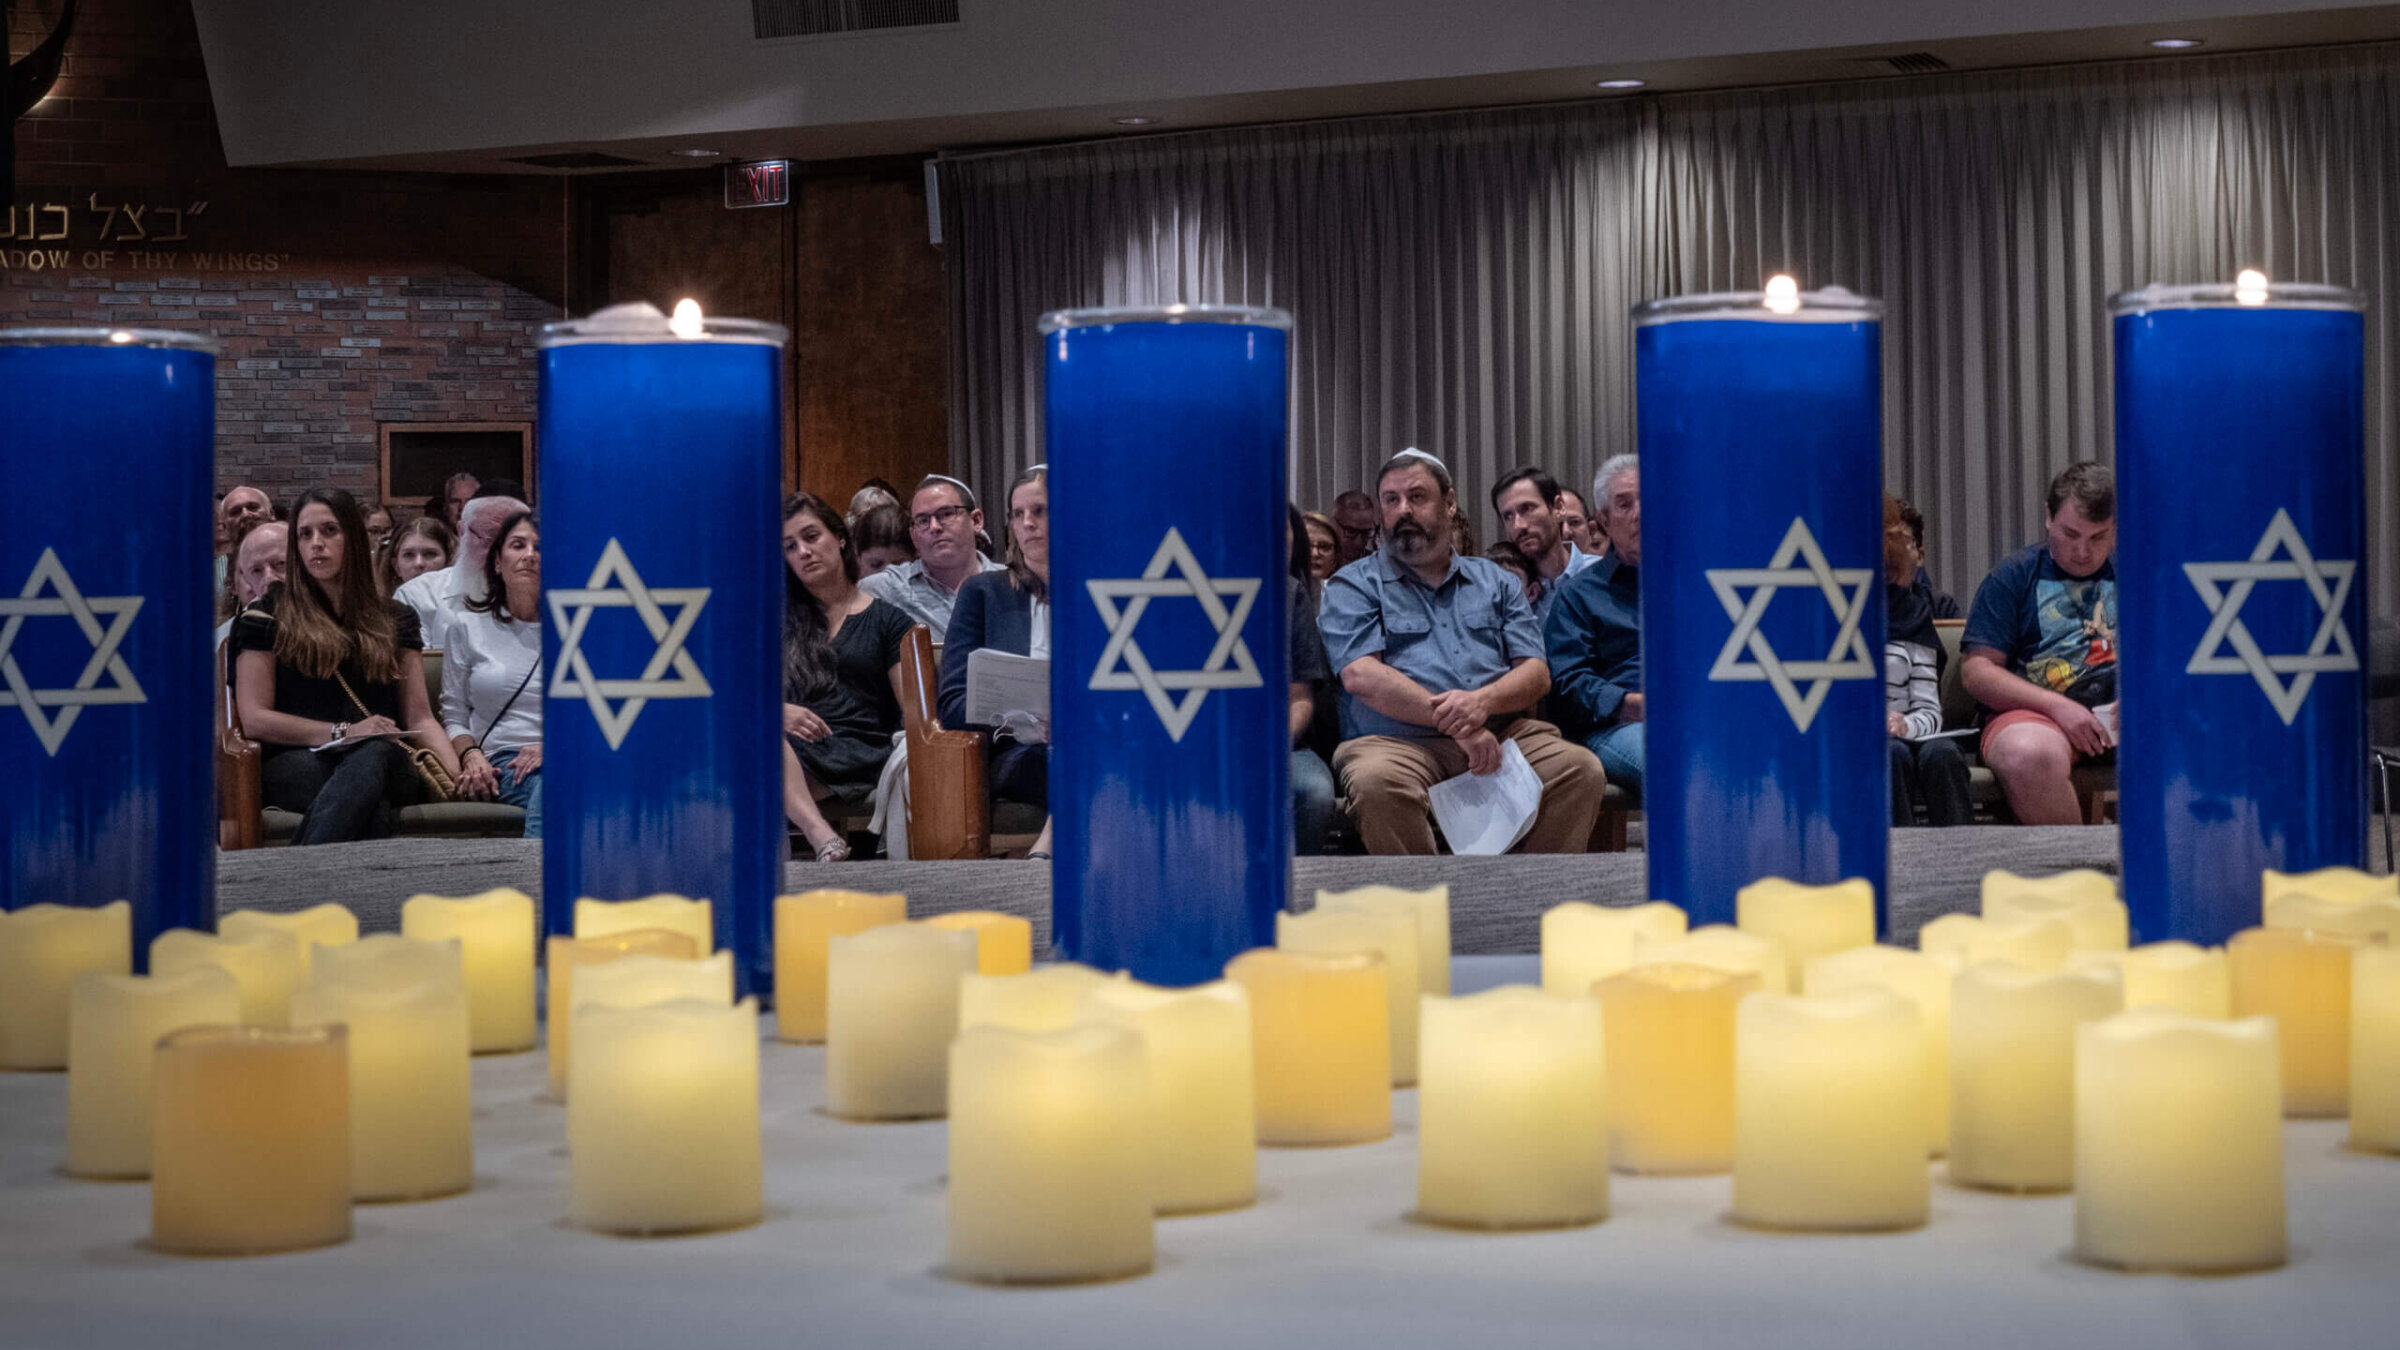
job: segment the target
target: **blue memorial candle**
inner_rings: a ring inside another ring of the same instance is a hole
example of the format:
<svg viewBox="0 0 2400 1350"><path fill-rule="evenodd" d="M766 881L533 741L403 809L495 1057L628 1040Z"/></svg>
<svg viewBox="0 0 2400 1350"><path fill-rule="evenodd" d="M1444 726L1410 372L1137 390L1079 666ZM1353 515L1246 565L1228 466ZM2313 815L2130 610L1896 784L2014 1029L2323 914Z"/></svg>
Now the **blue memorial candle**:
<svg viewBox="0 0 2400 1350"><path fill-rule="evenodd" d="M576 899L626 900L664 891L711 900L718 948L732 951L742 991L771 989L769 924L786 842L781 803L782 594L778 507L781 478L781 327L719 318L675 330L644 305L546 326L542 335L540 453L545 596L545 931L571 934Z"/></svg>
<svg viewBox="0 0 2400 1350"><path fill-rule="evenodd" d="M2260 871L2364 865L2367 831L2365 683L2362 670L2369 576L2365 520L2363 299L2355 292L2328 286L2269 284L2252 273L2236 286L2155 286L2114 298L2121 636L2119 798L2126 898L2135 942L2177 939L2212 945L2261 922Z"/></svg>
<svg viewBox="0 0 2400 1350"><path fill-rule="evenodd" d="M135 969L144 969L150 937L171 927L213 930L217 803L213 783L212 505L215 345L191 333L131 330L0 329L0 462L13 470L0 501L0 764L0 910L41 903L96 907L122 898L132 905Z"/></svg>
<svg viewBox="0 0 2400 1350"><path fill-rule="evenodd" d="M1890 804L1883 679L1885 611L1882 563L1879 303L1835 291L1691 296L1652 302L1635 309L1642 550L1639 566L1646 723L1645 806L1650 895L1683 906L1694 924L1733 922L1737 889L1767 875L1818 884L1863 877L1876 889L1879 931L1888 931L1887 854Z"/></svg>
<svg viewBox="0 0 2400 1350"><path fill-rule="evenodd" d="M1216 979L1234 954L1274 941L1274 917L1287 898L1292 832L1289 780L1286 452L1288 316L1277 310L1183 308L1071 311L1045 317L1053 650L1051 803L1055 825L1053 940L1062 956L1159 984L1186 985Z"/></svg>

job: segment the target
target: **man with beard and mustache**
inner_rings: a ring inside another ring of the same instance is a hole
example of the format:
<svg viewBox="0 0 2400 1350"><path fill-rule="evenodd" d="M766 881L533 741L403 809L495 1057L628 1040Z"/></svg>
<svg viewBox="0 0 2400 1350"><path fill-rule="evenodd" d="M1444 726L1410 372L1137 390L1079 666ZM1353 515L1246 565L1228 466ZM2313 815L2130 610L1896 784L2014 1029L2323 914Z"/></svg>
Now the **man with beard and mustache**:
<svg viewBox="0 0 2400 1350"><path fill-rule="evenodd" d="M1457 505L1452 477L1441 461L1412 447L1386 461L1375 480L1384 546L1339 570L1325 587L1319 619L1330 666L1342 683L1343 740L1333 759L1369 853L1433 854L1437 847L1428 809L1431 785L1465 772L1489 775L1502 764L1501 737L1514 741L1544 785L1539 813L1518 848L1528 853L1584 850L1599 811L1605 778L1592 753L1565 740L1553 725L1526 715L1550 688L1539 628L1515 578L1487 559L1457 555L1449 523Z"/></svg>
<svg viewBox="0 0 2400 1350"><path fill-rule="evenodd" d="M1546 648L1556 684L1550 705L1565 733L1578 739L1598 757L1610 781L1637 795L1644 775L1646 702L1641 661L1638 570L1641 560L1638 457L1626 453L1607 460L1596 474L1593 488L1608 549L1602 558L1561 585L1544 628Z"/></svg>
<svg viewBox="0 0 2400 1350"><path fill-rule="evenodd" d="M1542 469L1528 466L1505 475L1494 487L1490 496L1504 536L1533 567L1530 601L1537 624L1547 619L1551 604L1565 580L1598 560L1580 548L1565 532L1560 485Z"/></svg>

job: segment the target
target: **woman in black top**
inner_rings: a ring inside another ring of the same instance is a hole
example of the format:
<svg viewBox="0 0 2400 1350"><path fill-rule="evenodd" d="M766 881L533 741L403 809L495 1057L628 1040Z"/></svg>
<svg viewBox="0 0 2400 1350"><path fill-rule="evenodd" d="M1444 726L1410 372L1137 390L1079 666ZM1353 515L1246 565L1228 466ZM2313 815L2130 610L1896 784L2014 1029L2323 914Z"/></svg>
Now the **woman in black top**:
<svg viewBox="0 0 2400 1350"><path fill-rule="evenodd" d="M819 799L839 795L862 796L877 784L901 723L898 664L910 621L902 611L857 589L858 561L841 514L813 494L795 493L784 502L783 539L786 573L783 730L785 810L822 862L847 859L850 849L817 805Z"/></svg>
<svg viewBox="0 0 2400 1350"><path fill-rule="evenodd" d="M229 642L235 657L236 700L243 736L263 744L262 787L267 804L304 814L296 844L348 841L389 832L383 808L417 802L422 788L405 749L410 741L432 750L454 777L460 767L425 691L419 621L413 610L378 593L362 513L347 491L320 489L303 494L292 513L287 552L287 577L236 618Z"/></svg>

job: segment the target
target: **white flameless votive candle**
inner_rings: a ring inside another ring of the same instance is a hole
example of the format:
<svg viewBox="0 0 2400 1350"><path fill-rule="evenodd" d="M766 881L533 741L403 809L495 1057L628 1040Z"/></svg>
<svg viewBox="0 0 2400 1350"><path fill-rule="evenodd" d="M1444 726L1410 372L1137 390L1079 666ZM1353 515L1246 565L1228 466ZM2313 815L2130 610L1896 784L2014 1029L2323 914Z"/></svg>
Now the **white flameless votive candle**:
<svg viewBox="0 0 2400 1350"><path fill-rule="evenodd" d="M2350 1144L2351 1148L2400 1153L2400 948L2377 944L2358 947L2353 953L2351 992L2351 1046Z"/></svg>
<svg viewBox="0 0 2400 1350"><path fill-rule="evenodd" d="M975 935L906 922L829 940L826 1085L828 1114L858 1120L939 1118L946 1113L948 1051L958 1028L961 981L976 967Z"/></svg>
<svg viewBox="0 0 2400 1350"><path fill-rule="evenodd" d="M1570 900L1543 912L1540 934L1541 985L1546 992L1567 997L1591 994L1594 984L1631 968L1636 936L1656 941L1677 939L1689 932L1686 912L1667 902L1652 901L1630 907L1612 907Z"/></svg>
<svg viewBox="0 0 2400 1350"><path fill-rule="evenodd" d="M1874 886L1860 877L1828 885L1809 885L1769 876L1738 889L1736 896L1737 929L1780 941L1788 964L1788 981L1796 981L1814 957L1874 944L1876 934Z"/></svg>
<svg viewBox="0 0 2400 1350"><path fill-rule="evenodd" d="M233 976L241 992L241 1022L257 1026L278 1027L288 1026L290 1000L300 981L299 943L286 932L262 930L240 937L224 937L187 929L174 929L160 934L151 944L150 968L152 975L172 975L203 966L218 967Z"/></svg>
<svg viewBox="0 0 2400 1350"><path fill-rule="evenodd" d="M401 933L408 938L428 940L458 939L461 943L475 1053L506 1053L532 1049L537 1040L535 959L538 922L535 902L520 891L503 888L465 897L411 896L402 907Z"/></svg>
<svg viewBox="0 0 2400 1350"><path fill-rule="evenodd" d="M2361 943L2350 935L2305 930L2253 928L2237 933L2227 944L2234 1017L2271 1016L2278 1031L2286 1114L2295 1117L2343 1117L2349 1112L2351 954Z"/></svg>
<svg viewBox="0 0 2400 1350"><path fill-rule="evenodd" d="M459 939L420 939L385 933L372 935L360 941L320 952L310 980L315 983L345 983L374 988L395 988L422 983L437 983L464 988L464 945Z"/></svg>
<svg viewBox="0 0 2400 1350"><path fill-rule="evenodd" d="M254 1255L346 1242L351 1232L351 1154L346 1029L337 1025L298 1029L206 1024L170 1033L156 1047L150 1242L160 1250L195 1255Z"/></svg>
<svg viewBox="0 0 2400 1350"><path fill-rule="evenodd" d="M2400 901L2387 898L2355 899L2328 899L2296 892L2281 894L2266 906L2264 927L2339 933L2371 941L2400 942Z"/></svg>
<svg viewBox="0 0 2400 1350"><path fill-rule="evenodd" d="M1262 947L1236 956L1226 967L1227 978L1244 987L1252 1003L1258 1142L1270 1145L1329 1145L1373 1142L1391 1135L1391 1039L1388 1025L1387 966L1379 954L1322 955Z"/></svg>
<svg viewBox="0 0 2400 1350"><path fill-rule="evenodd" d="M1906 999L1916 1007L1924 1045L1927 1104L1928 1156L1940 1156L1948 1149L1951 1103L1950 1048L1953 972L1948 963L1915 950L1888 946L1856 948L1815 958L1805 969L1805 992L1811 995L1831 994L1861 987L1879 987Z"/></svg>
<svg viewBox="0 0 2400 1350"><path fill-rule="evenodd" d="M965 910L930 916L922 922L940 930L972 932L977 938L977 972L986 975L1024 974L1032 968L1032 926L1029 919L989 910Z"/></svg>
<svg viewBox="0 0 2400 1350"><path fill-rule="evenodd" d="M2225 954L2222 948L2204 948L2184 941L2164 941L2122 951L2077 951L2069 954L2067 970L2112 969L2121 974L2125 1008L2162 1007L2191 1016L2222 1019L2230 1016L2230 980Z"/></svg>
<svg viewBox="0 0 2400 1350"><path fill-rule="evenodd" d="M2375 875L2356 868L2338 866L2297 873L2285 873L2270 869L2262 871L2261 886L2262 913L2278 899L2289 894L2300 894L2343 903L2361 903L2379 900L2400 902L2400 874Z"/></svg>
<svg viewBox="0 0 2400 1350"><path fill-rule="evenodd" d="M409 979L404 965L394 962L377 975L314 980L295 993L291 1010L295 1027L338 1025L348 1028L352 1197L368 1201L425 1199L464 1192L473 1185L470 1016L462 978Z"/></svg>
<svg viewBox="0 0 2400 1350"><path fill-rule="evenodd" d="M1930 1182L1925 1157L1923 1050L1916 1009L1908 1001L1881 988L1860 988L1820 997L1760 995L1745 999L1738 1009L1732 1217L1743 1223L1770 1228L1835 1231L1917 1228L1929 1218Z"/></svg>
<svg viewBox="0 0 2400 1350"><path fill-rule="evenodd" d="M1955 979L1951 1013L1951 1136L1948 1167L1951 1180L1968 1185L2017 1192L2065 1190L2074 1185L2075 1061L2077 1027L2122 1012L2122 988L2118 973L2100 967L2066 974L2030 971L2001 961L1973 966Z"/></svg>
<svg viewBox="0 0 2400 1350"><path fill-rule="evenodd" d="M1375 884L1344 891L1318 890L1315 894L1315 909L1345 909L1410 914L1418 926L1417 960L1421 993L1443 996L1451 994L1452 947L1449 888L1447 883L1417 890Z"/></svg>
<svg viewBox="0 0 2400 1350"><path fill-rule="evenodd" d="M1614 1169L1639 1174L1715 1174L1729 1171L1733 1161L1736 1009L1745 998L1760 991L1760 976L1695 965L1640 965L1597 983L1607 1047L1610 1155Z"/></svg>
<svg viewBox="0 0 2400 1350"><path fill-rule="evenodd" d="M280 931L292 935L299 945L302 981L308 978L312 969L316 946L340 946L358 942L361 933L355 913L338 904L327 902L298 912L274 912L252 909L238 909L221 914L217 930L221 937L238 937L254 931Z"/></svg>
<svg viewBox="0 0 2400 1350"><path fill-rule="evenodd" d="M699 956L688 934L659 929L637 929L586 939L557 935L547 936L544 946L547 975L547 1007L548 1090L555 1099L565 1100L567 1067L571 1056L573 993L576 971L581 967L604 964L629 956L641 955L691 961ZM731 1003L730 987L724 1001Z"/></svg>
<svg viewBox="0 0 2400 1350"><path fill-rule="evenodd" d="M1391 1029L1393 1086L1406 1086L1416 1082L1422 977L1418 964L1419 925L1415 914L1390 910L1318 910L1305 914L1277 913L1276 942L1278 949L1322 955L1373 953L1383 958L1387 975L1387 1022Z"/></svg>
<svg viewBox="0 0 2400 1350"><path fill-rule="evenodd" d="M1758 977L1762 991L1777 994L1789 993L1795 977L1780 939L1743 931L1729 925L1706 925L1680 938L1655 940L1637 934L1633 948L1634 967L1669 964L1697 965L1733 973L1749 973Z"/></svg>
<svg viewBox="0 0 2400 1350"><path fill-rule="evenodd" d="M663 893L637 899L613 902L579 897L574 908L574 935L580 939L639 929L662 929L686 934L704 956L716 950L711 901Z"/></svg>
<svg viewBox="0 0 2400 1350"><path fill-rule="evenodd" d="M2093 869L2075 869L2044 877L2026 877L2003 869L1986 872L1981 887L1981 917L2003 925L2055 918L2069 926L2071 948L2079 950L2124 950L2129 944L2129 918L2113 877Z"/></svg>
<svg viewBox="0 0 2400 1350"><path fill-rule="evenodd" d="M1988 961L2004 961L2035 971L2061 970L2073 945L2073 931L2064 920L2055 917L2026 921L2003 922L1963 913L1946 915L1924 924L1919 933L1919 950L1954 963L1960 970Z"/></svg>
<svg viewBox="0 0 2400 1350"><path fill-rule="evenodd" d="M959 1030L988 1025L1029 1032L1060 1030L1075 1023L1079 1001L1085 993L1117 978L1079 963L1064 962L1036 968L1021 974L995 976L971 972L962 977L959 995Z"/></svg>
<svg viewBox="0 0 2400 1350"><path fill-rule="evenodd" d="M764 1210L759 1078L759 1028L755 998L731 1006L691 999L624 1008L587 1004L578 1010L567 1111L570 1160L569 1221L593 1230L636 1235L655 1235L734 1228L757 1222ZM592 968L591 974L620 968L620 962Z"/></svg>
<svg viewBox="0 0 2400 1350"><path fill-rule="evenodd" d="M906 921L906 895L825 889L776 898L774 912L776 1027L778 1039L796 1043L816 1043L825 1040L827 955L829 939Z"/></svg>
<svg viewBox="0 0 2400 1350"><path fill-rule="evenodd" d="M2075 1253L2084 1260L2127 1269L2223 1273L2280 1266L2288 1252L2277 1040L2270 1018L2227 1021L2191 1018L2159 1008L2144 1008L2079 1027L2076 1060Z"/></svg>
<svg viewBox="0 0 2400 1350"><path fill-rule="evenodd" d="M68 1067L66 1170L72 1175L99 1178L141 1178L150 1173L153 1123L153 1081L157 1042L165 1035L190 1026L239 1022L239 988L230 974L214 967L201 967L166 977L91 972L78 977L73 985Z"/></svg>
<svg viewBox="0 0 2400 1350"><path fill-rule="evenodd" d="M1035 1034L988 1025L964 1030L947 1050L953 1101L948 1136L948 1273L960 1278L997 1283L1068 1283L1119 1278L1148 1272L1154 1261L1150 1104L1143 1039L1124 1027L1094 1024Z"/></svg>
<svg viewBox="0 0 2400 1350"><path fill-rule="evenodd" d="M1144 1133L1151 1142L1152 1196L1160 1214L1200 1213L1250 1205L1256 1194L1256 1117L1252 1018L1249 996L1244 987L1227 979L1189 989L1165 989L1124 978L1095 983L1080 996L1076 1021L1125 1027L1141 1035L1147 1055L1150 1108Z"/></svg>
<svg viewBox="0 0 2400 1350"><path fill-rule="evenodd" d="M74 980L88 973L128 975L132 967L131 904L120 900L101 907L86 908L40 903L0 913L0 1070L51 1070L66 1067L69 1054L69 1017Z"/></svg>
<svg viewBox="0 0 2400 1350"><path fill-rule="evenodd" d="M1609 1214L1609 1169L1606 1050L1600 1004L1595 996L1561 997L1526 986L1505 986L1467 997L1425 999L1419 1113L1417 1216L1431 1222L1490 1229L1574 1226L1599 1222Z"/></svg>
<svg viewBox="0 0 2400 1350"><path fill-rule="evenodd" d="M677 1001L693 1001L719 1007L732 1007L735 984L732 952L722 950L705 959L630 952L619 959L586 967L570 985L568 1007L553 1019L554 1033L563 1026L568 1034L553 1037L550 1052L550 1085L553 1096L567 1100L572 1078L572 1049L579 1017L588 1009L642 1007ZM689 934L652 930L635 930L678 939L689 950ZM579 941L607 941L606 937Z"/></svg>

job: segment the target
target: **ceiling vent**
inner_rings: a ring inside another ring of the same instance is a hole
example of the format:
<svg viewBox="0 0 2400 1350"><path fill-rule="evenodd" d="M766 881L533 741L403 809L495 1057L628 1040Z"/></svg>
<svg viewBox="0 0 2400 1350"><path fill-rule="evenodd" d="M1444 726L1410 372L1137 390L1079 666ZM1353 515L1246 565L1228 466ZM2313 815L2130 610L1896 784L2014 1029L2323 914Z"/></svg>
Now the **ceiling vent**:
<svg viewBox="0 0 2400 1350"><path fill-rule="evenodd" d="M1908 75L1918 75L1942 72L1952 69L1948 62L1930 52L1910 52L1859 59L1859 64L1879 74L1886 73Z"/></svg>
<svg viewBox="0 0 2400 1350"><path fill-rule="evenodd" d="M959 0L752 0L755 36L761 40L833 35L883 30L959 24Z"/></svg>
<svg viewBox="0 0 2400 1350"><path fill-rule="evenodd" d="M546 169L587 169L643 166L645 161L592 151L577 151L552 153L509 159L505 162Z"/></svg>

